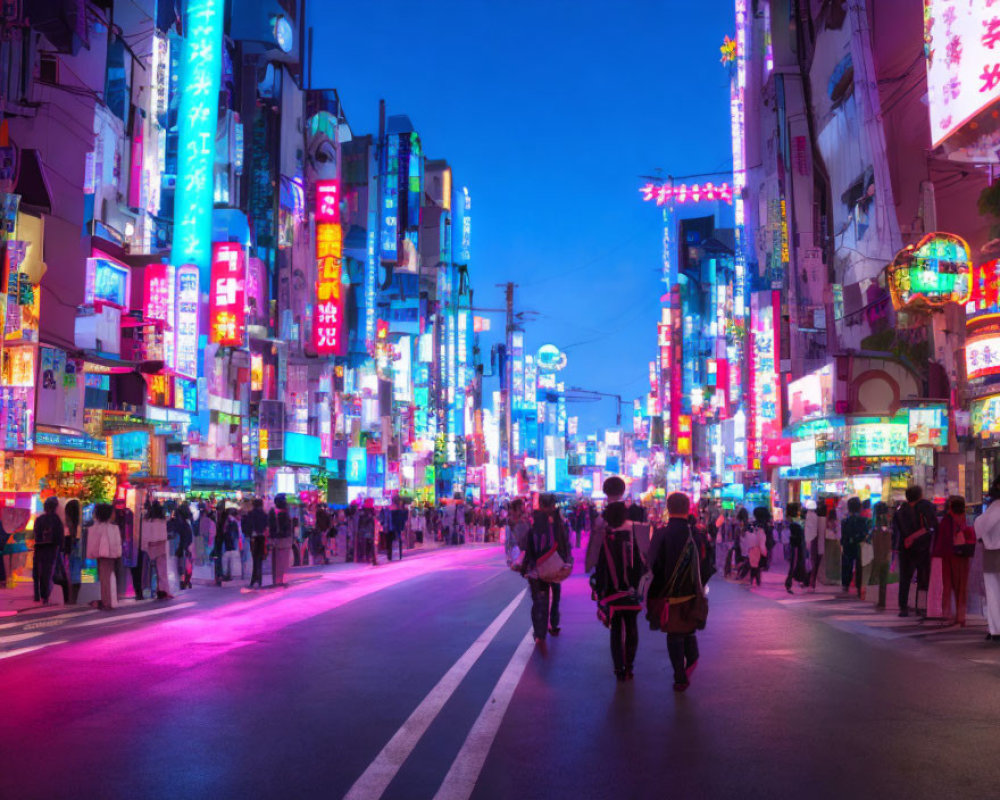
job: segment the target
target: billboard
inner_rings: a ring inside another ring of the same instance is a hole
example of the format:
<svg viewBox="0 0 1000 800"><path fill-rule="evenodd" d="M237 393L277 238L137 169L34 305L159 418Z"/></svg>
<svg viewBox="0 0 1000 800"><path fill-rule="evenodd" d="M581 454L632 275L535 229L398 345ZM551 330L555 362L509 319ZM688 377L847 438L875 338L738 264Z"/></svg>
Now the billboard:
<svg viewBox="0 0 1000 800"><path fill-rule="evenodd" d="M928 100L933 147L938 146L1000 97L1000 16L987 0L925 0L924 35L928 85Z"/></svg>
<svg viewBox="0 0 1000 800"><path fill-rule="evenodd" d="M209 316L209 337L211 342L226 346L238 346L242 345L245 320L245 264L242 246L237 243L218 242L212 245L212 259Z"/></svg>
<svg viewBox="0 0 1000 800"><path fill-rule="evenodd" d="M338 181L323 181L318 184L315 215L316 225L316 255L317 263L316 286L316 303L313 313L313 346L319 355L342 355L346 352L345 295L342 279L343 227L332 219L339 219L339 213L333 200L339 193Z"/></svg>

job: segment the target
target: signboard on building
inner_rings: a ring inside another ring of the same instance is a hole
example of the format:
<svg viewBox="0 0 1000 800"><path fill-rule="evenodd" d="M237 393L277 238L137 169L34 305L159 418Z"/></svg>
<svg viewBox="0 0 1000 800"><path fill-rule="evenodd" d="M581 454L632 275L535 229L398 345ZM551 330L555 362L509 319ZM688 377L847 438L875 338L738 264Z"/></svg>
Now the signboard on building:
<svg viewBox="0 0 1000 800"><path fill-rule="evenodd" d="M930 446L935 447L946 447L948 440L948 411L946 406L940 405L920 408L910 408L908 414L908 443L910 447Z"/></svg>
<svg viewBox="0 0 1000 800"><path fill-rule="evenodd" d="M933 146L936 147L1000 98L1000 16L990 0L925 0L924 23L924 50L926 58L928 87L928 101Z"/></svg>
<svg viewBox="0 0 1000 800"><path fill-rule="evenodd" d="M242 344L245 324L245 266L243 250L241 244L219 242L212 245L212 275L210 292L209 327L209 338L211 342L226 346L237 347Z"/></svg>
<svg viewBox="0 0 1000 800"><path fill-rule="evenodd" d="M178 268L176 277L177 283L174 329L176 372L190 378L197 378L198 366L198 337L199 273L197 267L186 265Z"/></svg>
<svg viewBox="0 0 1000 800"><path fill-rule="evenodd" d="M346 351L345 294L342 279L343 231L339 221L339 206L336 200L339 195L339 182L334 180L318 182L315 215L317 272L316 281L316 302L313 313L313 346L319 355L343 355Z"/></svg>

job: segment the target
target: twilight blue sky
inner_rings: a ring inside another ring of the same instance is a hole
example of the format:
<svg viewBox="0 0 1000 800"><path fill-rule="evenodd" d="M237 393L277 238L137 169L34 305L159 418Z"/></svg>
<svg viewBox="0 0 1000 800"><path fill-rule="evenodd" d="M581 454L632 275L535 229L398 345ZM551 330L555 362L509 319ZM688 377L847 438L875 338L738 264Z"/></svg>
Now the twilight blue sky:
<svg viewBox="0 0 1000 800"><path fill-rule="evenodd" d="M406 113L420 132L427 157L448 159L458 185L468 185L472 199L472 276L476 306L502 307L504 294L494 285L511 279L518 284L516 307L539 314L526 328L526 346L532 350L549 341L567 350L566 384L620 394L629 401L648 387L648 362L655 353L662 226L655 206L640 202L639 177L660 168L676 176L731 168L727 73L719 62L719 45L733 27L733 0L625 0L617 4L595 0L384 0L349 3L310 0L316 52L331 54L314 64L314 84L339 90L352 128L358 134L376 131L379 97L387 101L387 114ZM614 425L614 401L571 405L568 413L580 415L581 432ZM503 317L496 315L493 332L501 338Z"/></svg>

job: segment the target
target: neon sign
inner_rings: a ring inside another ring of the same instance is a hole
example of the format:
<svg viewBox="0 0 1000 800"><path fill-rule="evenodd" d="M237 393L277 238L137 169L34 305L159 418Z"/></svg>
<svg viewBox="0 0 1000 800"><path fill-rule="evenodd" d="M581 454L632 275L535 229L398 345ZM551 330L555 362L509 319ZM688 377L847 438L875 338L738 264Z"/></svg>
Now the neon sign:
<svg viewBox="0 0 1000 800"><path fill-rule="evenodd" d="M727 182L718 186L710 182L701 185L697 184L689 186L685 184L675 185L650 183L640 188L644 201L655 201L658 206L663 206L671 202L678 203L710 201L720 200L731 204L733 200L733 189Z"/></svg>
<svg viewBox="0 0 1000 800"><path fill-rule="evenodd" d="M338 180L323 180L316 182L316 210L315 217L317 223L340 224L339 202L340 185Z"/></svg>
<svg viewBox="0 0 1000 800"><path fill-rule="evenodd" d="M130 271L128 267L99 251L93 250L93 257L86 260L85 286L85 305L92 305L96 302L122 308L129 306Z"/></svg>
<svg viewBox="0 0 1000 800"><path fill-rule="evenodd" d="M245 269L242 246L237 243L214 243L212 249L212 261L210 303L210 341L225 346L238 346L242 344L245 319Z"/></svg>
<svg viewBox="0 0 1000 800"><path fill-rule="evenodd" d="M212 254L213 175L220 82L224 2L220 0L189 0L184 27L186 35L181 70L180 107L178 117L178 168L174 212L173 264L195 264L206 278Z"/></svg>
<svg viewBox="0 0 1000 800"><path fill-rule="evenodd" d="M149 264L145 269L145 290L143 311L146 319L163 321L168 325L163 332L163 357L165 366L172 369L175 365L174 316L176 283L174 266L166 264Z"/></svg>
<svg viewBox="0 0 1000 800"><path fill-rule="evenodd" d="M316 201L316 256L317 260L316 301L313 316L313 346L319 355L343 355L346 351L344 316L345 312L345 301L341 277L343 244L343 234L339 219L339 210L337 202L339 195L339 182L333 180L318 182Z"/></svg>
<svg viewBox="0 0 1000 800"><path fill-rule="evenodd" d="M975 334L970 331L966 344L966 367L967 379L972 380L1000 374L1000 326L994 323L983 328Z"/></svg>
<svg viewBox="0 0 1000 800"><path fill-rule="evenodd" d="M939 308L950 302L964 304L968 302L971 294L971 259L968 245L963 239L952 234L936 232L927 235L914 245L909 245L899 252L887 269L888 282L894 306L898 309L914 307L918 309Z"/></svg>
<svg viewBox="0 0 1000 800"><path fill-rule="evenodd" d="M199 272L197 268L191 265L184 265L177 270L177 297L174 327L175 334L176 370L179 374L192 378L197 378L198 370L198 338Z"/></svg>

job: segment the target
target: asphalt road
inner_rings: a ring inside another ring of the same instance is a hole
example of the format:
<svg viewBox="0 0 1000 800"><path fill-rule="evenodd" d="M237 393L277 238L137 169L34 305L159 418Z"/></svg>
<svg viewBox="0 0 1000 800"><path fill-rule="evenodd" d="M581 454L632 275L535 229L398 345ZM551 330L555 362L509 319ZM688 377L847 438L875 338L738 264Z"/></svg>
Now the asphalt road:
<svg viewBox="0 0 1000 800"><path fill-rule="evenodd" d="M390 565L299 569L291 589L246 593L234 588L199 587L168 604L141 603L109 615L90 610L41 612L0 620L0 798L441 798L713 798L717 797L916 798L990 797L1000 783L1000 647L964 637L961 649L913 639L861 635L814 612L714 579L709 627L700 637L702 658L687 694L674 694L663 635L642 630L634 683L618 684L612 674L607 632L596 619L585 576L575 575L564 585L563 632L541 652L531 642L525 582L504 568L498 547L438 551Z"/></svg>

